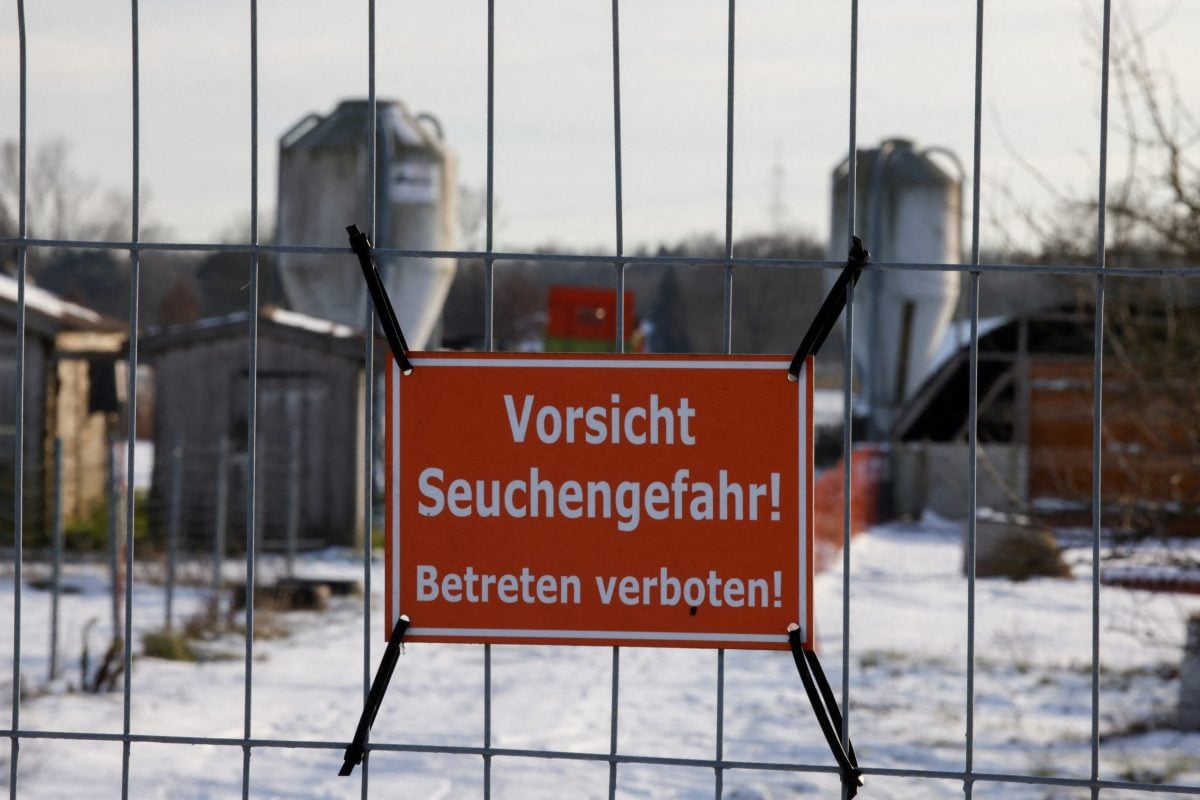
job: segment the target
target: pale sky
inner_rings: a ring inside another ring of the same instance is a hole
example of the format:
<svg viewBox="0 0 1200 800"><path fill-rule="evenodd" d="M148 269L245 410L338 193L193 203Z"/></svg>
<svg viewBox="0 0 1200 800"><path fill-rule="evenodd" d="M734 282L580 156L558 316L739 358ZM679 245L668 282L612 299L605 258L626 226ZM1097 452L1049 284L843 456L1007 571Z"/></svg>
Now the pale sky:
<svg viewBox="0 0 1200 800"><path fill-rule="evenodd" d="M612 251L615 245L611 12L610 0L497 0L495 110L496 249L517 250L551 244L574 251ZM149 194L142 217L163 226L172 240L214 242L245 226L250 205L250 5L244 0L144 0L139 6L141 93L141 172ZM620 4L625 250L697 234L724 233L727 3L722 0L625 0ZM734 235L770 230L775 167L782 167L786 223L824 239L828 230L830 171L848 150L850 4L844 0L742 0L736 7ZM1099 131L1099 0L992 0L985 11L982 188L985 244L1009 223L1005 190L1035 209L1049 200L1012 158L1015 151L1072 195L1095 193ZM132 160L130 6L128 0L27 0L29 145L58 137L70 141L75 171L128 193ZM862 147L896 135L955 150L970 172L973 123L975 3L970 0L860 0L858 140ZM438 116L459 159L460 183L483 187L486 163L486 0L378 1L377 6L377 94ZM273 225L277 137L309 112L329 113L340 99L367 97L367 4L309 0L261 0L258 5L260 225ZM1172 74L1186 101L1200 83L1200 4L1175 0L1120 0L1115 13L1149 28L1153 68ZM16 4L10 0L0 18L0 140L18 133ZM1119 177L1125 161L1114 96L1110 175Z"/></svg>

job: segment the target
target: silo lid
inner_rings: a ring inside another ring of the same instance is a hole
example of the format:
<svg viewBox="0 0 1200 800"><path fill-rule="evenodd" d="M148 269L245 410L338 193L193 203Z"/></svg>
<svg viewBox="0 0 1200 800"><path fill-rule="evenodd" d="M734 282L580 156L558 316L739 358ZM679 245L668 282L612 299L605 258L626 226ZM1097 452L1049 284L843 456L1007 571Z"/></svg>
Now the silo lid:
<svg viewBox="0 0 1200 800"><path fill-rule="evenodd" d="M944 170L936 161L927 155L928 150L915 150L915 142L911 139L900 137L892 137L881 142L877 148L859 150L860 168L860 179L869 179L872 167L878 158L885 158L883 165L884 180L890 184L923 184L944 186L958 183L958 179Z"/></svg>
<svg viewBox="0 0 1200 800"><path fill-rule="evenodd" d="M291 149L359 148L369 141L370 121L370 102L364 99L342 100L329 115L321 118L292 140L284 142L284 148ZM426 147L441 150L441 143L397 100L377 100L377 125L386 126L392 131L400 145L406 147Z"/></svg>

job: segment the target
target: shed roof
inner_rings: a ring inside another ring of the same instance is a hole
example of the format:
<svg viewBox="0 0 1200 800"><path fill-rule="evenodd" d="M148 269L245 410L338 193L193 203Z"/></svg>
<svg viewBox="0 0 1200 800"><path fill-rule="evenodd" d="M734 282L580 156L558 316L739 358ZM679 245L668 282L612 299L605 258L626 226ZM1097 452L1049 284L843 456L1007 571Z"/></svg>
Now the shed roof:
<svg viewBox="0 0 1200 800"><path fill-rule="evenodd" d="M26 325L30 331L45 336L51 336L63 330L106 331L120 331L126 327L124 323L79 304L68 301L27 281L25 288ZM20 286L18 280L9 275L0 273L0 318L14 324L17 318Z"/></svg>
<svg viewBox="0 0 1200 800"><path fill-rule="evenodd" d="M271 306L264 306L259 313L259 337L291 338L297 344L355 360L362 359L365 333L362 329ZM219 317L208 318L185 324L146 328L140 340L140 352L150 359L162 356L176 349L207 341L248 336L249 313L243 311ZM384 340L377 336L377 341L385 347Z"/></svg>

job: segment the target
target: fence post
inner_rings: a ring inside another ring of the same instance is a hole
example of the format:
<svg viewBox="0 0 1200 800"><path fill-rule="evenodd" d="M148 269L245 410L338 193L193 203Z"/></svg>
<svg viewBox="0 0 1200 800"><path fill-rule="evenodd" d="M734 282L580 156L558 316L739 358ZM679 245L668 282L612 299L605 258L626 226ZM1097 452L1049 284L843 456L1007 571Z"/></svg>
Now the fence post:
<svg viewBox="0 0 1200 800"><path fill-rule="evenodd" d="M266 484L265 465L270 461L263 456L264 446L255 454L258 456L257 467L254 471L254 480L247 482L254 495L254 513L251 545L254 549L253 580L255 586L260 586L260 568L261 557L265 552L266 535L264 526L266 498L265 488ZM249 449L246 454L247 464L247 477L251 476L249 466L251 459ZM260 443L256 442L251 447L258 447Z"/></svg>
<svg viewBox="0 0 1200 800"><path fill-rule="evenodd" d="M166 595L165 610L165 629L169 631L173 628L173 611L176 574L177 550L181 511L183 453L182 432L177 430L173 435L171 455L170 492L168 515Z"/></svg>
<svg viewBox="0 0 1200 800"><path fill-rule="evenodd" d="M112 618L114 639L120 639L123 635L121 620L121 562L118 543L120 502L118 487L117 467L113 442L110 442L107 451L107 494L109 563L112 597Z"/></svg>
<svg viewBox="0 0 1200 800"><path fill-rule="evenodd" d="M289 578L294 576L294 565L296 556L299 521L299 505L301 501L298 436L294 434L288 437L288 459L287 476L288 480L287 499L286 542L286 573Z"/></svg>
<svg viewBox="0 0 1200 800"><path fill-rule="evenodd" d="M216 516L213 541L212 592L214 597L218 597L221 589L222 581L222 570L226 547L228 491L230 460L230 442L228 436L223 436L219 443L216 510Z"/></svg>
<svg viewBox="0 0 1200 800"><path fill-rule="evenodd" d="M54 681L57 677L59 669L59 657L58 650L60 603L64 529L62 506L62 437L56 437L54 444L54 491L52 556L53 560L51 624L50 639L49 680Z"/></svg>

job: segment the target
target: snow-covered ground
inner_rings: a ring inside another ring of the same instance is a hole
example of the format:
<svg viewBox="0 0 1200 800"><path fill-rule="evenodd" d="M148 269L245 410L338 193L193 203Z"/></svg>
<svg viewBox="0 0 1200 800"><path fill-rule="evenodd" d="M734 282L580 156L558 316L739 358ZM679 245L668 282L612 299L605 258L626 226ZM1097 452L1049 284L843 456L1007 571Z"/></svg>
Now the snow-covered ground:
<svg viewBox="0 0 1200 800"><path fill-rule="evenodd" d="M882 526L857 539L851 552L849 669L851 734L863 767L958 771L964 767L968 591L962 576L958 527L934 521ZM1090 771L1091 625L1090 547L1068 549L1076 580L979 580L976 596L975 770L1084 779ZM1101 776L1200 786L1200 734L1181 734L1164 725L1175 707L1185 618L1200 609L1200 597L1139 592L1104 586L1101 598ZM344 743L354 732L363 694L363 600L344 597L323 613L259 614L259 623L286 626L289 636L256 642L253 669L252 737ZM498 747L608 753L612 651L604 647L493 647L493 744ZM717 655L712 651L623 649L620 655L619 751L643 755L706 759L715 755ZM81 592L63 597L64 679L46 686L50 595L27 588L23 595L22 669L28 695L19 710L22 730L120 732L123 696L74 693L84 624L97 617L91 651L102 648L109 603L101 570L76 566L67 577ZM483 745L483 647L413 644L402 658L372 734L375 741L461 746ZM724 757L733 760L832 765L788 654L730 651L725 657ZM133 669L132 729L139 734L241 738L243 730L243 639L232 635L208 647L212 658L196 664L138 658ZM131 761L132 798L220 798L240 796L242 753L237 746L134 743ZM22 739L18 798L119 797L122 746L111 742ZM257 798L359 798L359 778L338 778L343 752L336 748L254 749L250 796ZM483 762L477 755L375 753L369 765L372 797L479 797ZM492 796L522 798L607 797L608 764L598 761L500 757L493 760ZM622 765L617 772L619 798L699 798L713 796L714 773L697 767ZM828 774L733 770L724 777L726 798L837 797L837 779ZM841 685L843 582L839 563L835 570L818 576L815 591L821 659L834 683ZM960 798L960 782L872 776L861 798ZM1069 798L1090 796L1081 790L984 782L975 787L980 798ZM143 580L135 587L135 626L140 632L162 625L162 588ZM303 560L307 575L362 576L356 556L326 553ZM0 643L0 728L10 721L12 639L7 625ZM11 563L0 581L0 619L13 620ZM188 589L176 601L181 618L201 608L204 592ZM381 573L375 570L372 631L379 634ZM0 753L0 781L8 781L8 743ZM377 635L370 672L383 648Z"/></svg>

